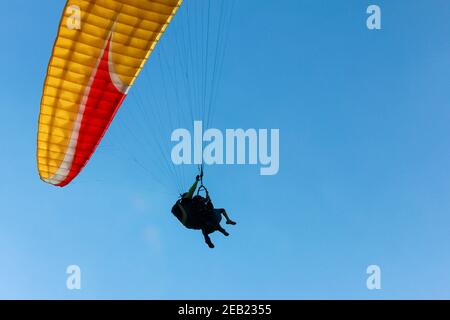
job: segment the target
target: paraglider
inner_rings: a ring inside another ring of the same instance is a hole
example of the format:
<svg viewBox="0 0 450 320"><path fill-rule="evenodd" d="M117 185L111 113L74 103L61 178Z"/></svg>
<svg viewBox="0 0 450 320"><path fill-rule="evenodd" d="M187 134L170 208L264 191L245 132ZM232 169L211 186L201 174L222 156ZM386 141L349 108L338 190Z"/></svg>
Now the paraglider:
<svg viewBox="0 0 450 320"><path fill-rule="evenodd" d="M205 243L211 248L215 247L210 238L209 235L217 231L228 237L229 233L220 225L223 216L226 220L226 224L231 225L236 225L236 222L230 219L225 209L215 209L208 191L203 184L203 171L202 169L200 175L197 175L196 180L187 193L184 193L181 197L175 204L172 209L173 214L186 228L194 230L201 230L205 240ZM203 198L200 194L203 189L207 195ZM194 195L200 181L202 183L194 197Z"/></svg>
<svg viewBox="0 0 450 320"><path fill-rule="evenodd" d="M67 0L48 67L42 95L38 127L37 148L37 164L40 177L43 181L63 188L74 180L89 161L108 129L116 114L168 26L180 8L183 0ZM178 64L165 61L165 53L156 55L160 61L161 73L157 75L160 86L149 86L151 93L159 92L166 100L165 110L176 116L190 115L192 119L198 116L209 128L221 70L223 54L228 36L226 25L231 19L230 11L225 10L231 1L190 1L198 4L186 9L183 18L186 27L178 29L178 39L174 36L177 51ZM228 232L219 225L223 216L228 224L237 224L228 217L226 210L214 208L208 192L203 183L203 168L191 190L178 200L171 212L189 229L202 230L205 240L209 247L214 247L209 235L217 230L228 237ZM144 121L146 130L154 130L152 137L159 149L153 148L151 153L164 155L158 135L163 134L161 114L156 107L161 103L149 103L144 107L141 119L150 113L155 116ZM175 169L176 163L166 161L162 167L166 167L174 175L180 191L184 188ZM174 86L175 94L167 94L167 77L174 83L179 75L180 86ZM178 98L177 103L169 106L169 96ZM181 112L182 104L189 106L189 112ZM206 191L206 197L199 196L201 190ZM201 186L194 197L199 181ZM179 99L183 91L186 99ZM141 99L137 99L138 107Z"/></svg>
<svg viewBox="0 0 450 320"><path fill-rule="evenodd" d="M182 0L98 0L94 1L80 0L68 0L65 7L49 64L42 94L37 143L37 162L39 174L42 180L53 185L63 187L70 183L79 173L89 160L103 137L118 110L147 60L181 4ZM79 11L77 15L81 20L74 28L71 20L74 8Z"/></svg>

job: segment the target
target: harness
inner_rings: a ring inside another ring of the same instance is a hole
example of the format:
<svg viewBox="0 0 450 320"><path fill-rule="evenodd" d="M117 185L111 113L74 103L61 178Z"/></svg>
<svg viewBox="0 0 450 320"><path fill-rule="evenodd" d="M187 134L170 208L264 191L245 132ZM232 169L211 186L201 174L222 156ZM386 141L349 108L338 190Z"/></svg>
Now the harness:
<svg viewBox="0 0 450 320"><path fill-rule="evenodd" d="M182 206L180 202L177 202L177 204L182 213L182 219L181 221L184 226L188 226L187 225L188 216L183 206Z"/></svg>

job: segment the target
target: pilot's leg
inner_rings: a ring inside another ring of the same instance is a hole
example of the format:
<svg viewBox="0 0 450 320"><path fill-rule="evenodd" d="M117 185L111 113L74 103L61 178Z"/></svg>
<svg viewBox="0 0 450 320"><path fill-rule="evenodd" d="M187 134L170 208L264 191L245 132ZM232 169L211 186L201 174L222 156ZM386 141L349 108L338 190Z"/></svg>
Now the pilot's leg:
<svg viewBox="0 0 450 320"><path fill-rule="evenodd" d="M207 231L204 229L202 229L202 232L206 243L210 248L214 248L214 245L211 240L209 236Z"/></svg>
<svg viewBox="0 0 450 320"><path fill-rule="evenodd" d="M217 231L218 231L225 235L225 236L229 236L229 233L219 225L218 227L217 225Z"/></svg>

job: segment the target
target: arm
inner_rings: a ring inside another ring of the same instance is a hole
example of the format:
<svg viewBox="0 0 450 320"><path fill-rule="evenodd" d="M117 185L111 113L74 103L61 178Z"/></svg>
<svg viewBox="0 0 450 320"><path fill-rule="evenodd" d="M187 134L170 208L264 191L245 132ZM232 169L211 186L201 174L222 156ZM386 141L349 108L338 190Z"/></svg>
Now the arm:
<svg viewBox="0 0 450 320"><path fill-rule="evenodd" d="M205 204L208 210L210 210L214 209L214 206L210 197L209 194L208 190L206 190Z"/></svg>
<svg viewBox="0 0 450 320"><path fill-rule="evenodd" d="M194 184L192 185L187 194L185 197L186 198L192 199L195 191L197 188L197 186L199 181L198 176Z"/></svg>

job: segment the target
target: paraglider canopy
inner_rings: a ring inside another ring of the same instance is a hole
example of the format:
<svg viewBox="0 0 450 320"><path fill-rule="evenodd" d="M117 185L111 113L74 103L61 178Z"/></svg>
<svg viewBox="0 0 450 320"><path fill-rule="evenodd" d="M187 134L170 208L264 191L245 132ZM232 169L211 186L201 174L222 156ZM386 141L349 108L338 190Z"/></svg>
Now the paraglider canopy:
<svg viewBox="0 0 450 320"><path fill-rule="evenodd" d="M57 36L48 68L42 95L37 142L37 161L40 178L45 182L62 187L71 182L88 162L105 133L133 83L181 4L182 0L104 0L90 1L68 0L64 9ZM74 10L78 10L79 28L68 28Z"/></svg>

